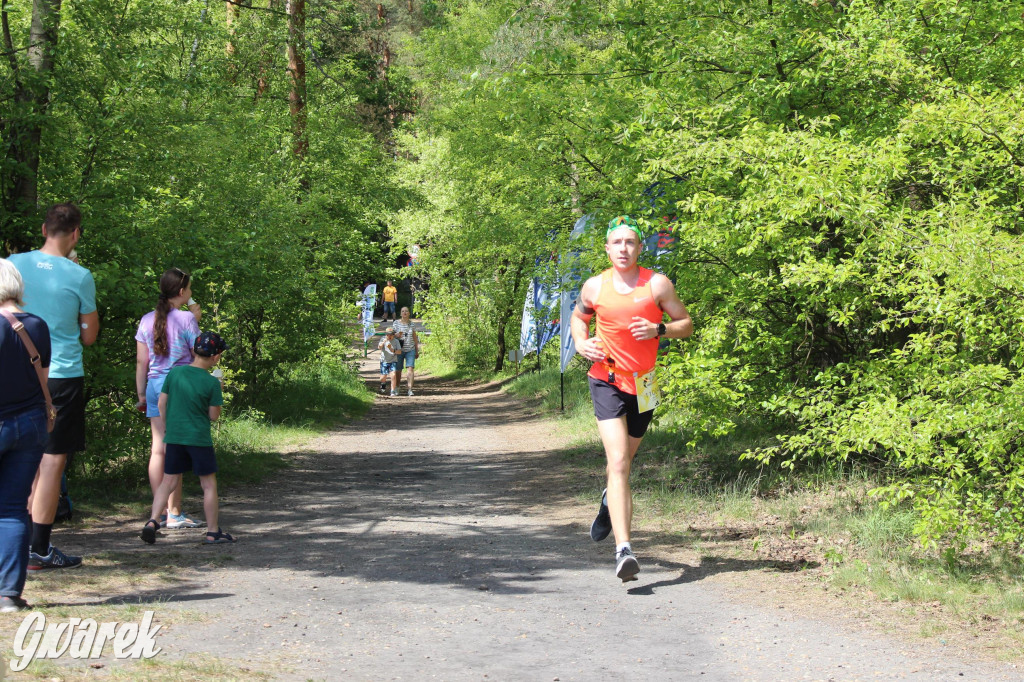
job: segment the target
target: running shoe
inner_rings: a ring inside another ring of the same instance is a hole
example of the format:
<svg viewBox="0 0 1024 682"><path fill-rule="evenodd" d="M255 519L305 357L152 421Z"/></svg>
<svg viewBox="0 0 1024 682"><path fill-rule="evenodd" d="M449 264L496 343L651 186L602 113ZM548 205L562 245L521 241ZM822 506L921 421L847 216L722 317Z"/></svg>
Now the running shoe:
<svg viewBox="0 0 1024 682"><path fill-rule="evenodd" d="M390 395L393 396L398 396L398 391L396 390L391 390Z"/></svg>
<svg viewBox="0 0 1024 682"><path fill-rule="evenodd" d="M607 489L602 492L601 500L598 513L592 524L590 531L590 535L593 541L599 542L605 539L612 531L612 527L609 510L606 497Z"/></svg>
<svg viewBox="0 0 1024 682"><path fill-rule="evenodd" d="M23 598L16 596L2 596L0 599L0 613L12 613L31 609L31 607Z"/></svg>
<svg viewBox="0 0 1024 682"><path fill-rule="evenodd" d="M408 389L408 391L407 395L409 396L413 396L414 394L413 390L412 389Z"/></svg>
<svg viewBox="0 0 1024 682"><path fill-rule="evenodd" d="M636 576L640 569L638 562L630 548L627 547L616 553L616 576L621 579L623 583L627 582L637 580Z"/></svg>
<svg viewBox="0 0 1024 682"><path fill-rule="evenodd" d="M171 514L168 518L166 528L170 530L175 529L182 529L199 528L204 524L189 517L187 514L182 513L177 515Z"/></svg>
<svg viewBox="0 0 1024 682"><path fill-rule="evenodd" d="M66 555L50 544L48 553L43 557L30 550L29 557L28 570L42 570L68 568L74 568L82 565L82 558L77 556L72 556Z"/></svg>

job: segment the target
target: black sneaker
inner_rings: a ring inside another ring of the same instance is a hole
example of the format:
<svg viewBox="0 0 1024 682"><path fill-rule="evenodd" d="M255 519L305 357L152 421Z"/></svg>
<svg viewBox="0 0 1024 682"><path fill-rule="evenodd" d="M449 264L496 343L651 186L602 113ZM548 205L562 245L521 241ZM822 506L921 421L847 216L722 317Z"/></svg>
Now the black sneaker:
<svg viewBox="0 0 1024 682"><path fill-rule="evenodd" d="M28 570L45 570L50 569L73 568L80 566L83 558L75 556L68 556L50 544L48 554L43 557L30 550L29 557Z"/></svg>
<svg viewBox="0 0 1024 682"><path fill-rule="evenodd" d="M591 526L590 533L592 540L596 542L604 540L612 531L612 527L609 510L607 504L606 496L607 488L602 493L601 501L598 513Z"/></svg>
<svg viewBox="0 0 1024 682"><path fill-rule="evenodd" d="M627 582L637 580L636 576L640 569L639 564L632 552L630 548L624 548L616 554L616 576L621 579L623 583Z"/></svg>
<svg viewBox="0 0 1024 682"><path fill-rule="evenodd" d="M12 613L31 609L31 607L25 600L20 597L14 596L2 596L0 599L0 613Z"/></svg>

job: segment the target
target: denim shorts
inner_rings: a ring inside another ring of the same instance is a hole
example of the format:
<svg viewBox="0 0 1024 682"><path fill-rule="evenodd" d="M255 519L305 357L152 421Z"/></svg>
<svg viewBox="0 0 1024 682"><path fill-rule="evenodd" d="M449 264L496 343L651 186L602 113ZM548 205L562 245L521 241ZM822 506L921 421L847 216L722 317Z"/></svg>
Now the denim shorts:
<svg viewBox="0 0 1024 682"><path fill-rule="evenodd" d="M385 376L397 370L397 362L388 362L381 360L380 363L380 375Z"/></svg>
<svg viewBox="0 0 1024 682"><path fill-rule="evenodd" d="M163 384L166 378L166 374L161 376L148 379L146 387L146 417L151 418L160 416L158 405L159 398Z"/></svg>
<svg viewBox="0 0 1024 682"><path fill-rule="evenodd" d="M398 365L397 369L400 370L406 367L414 369L416 353L415 349L411 349L404 352L398 356Z"/></svg>

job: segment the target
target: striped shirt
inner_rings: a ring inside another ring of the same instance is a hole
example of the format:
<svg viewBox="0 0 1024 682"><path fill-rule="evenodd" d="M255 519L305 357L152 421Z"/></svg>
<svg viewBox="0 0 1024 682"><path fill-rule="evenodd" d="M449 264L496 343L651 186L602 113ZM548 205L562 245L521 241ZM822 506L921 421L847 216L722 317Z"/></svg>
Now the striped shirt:
<svg viewBox="0 0 1024 682"><path fill-rule="evenodd" d="M403 352L408 352L416 347L413 336L414 332L414 328L411 321L407 323L399 320L391 324L396 334L396 338L404 334L404 338L400 338Z"/></svg>

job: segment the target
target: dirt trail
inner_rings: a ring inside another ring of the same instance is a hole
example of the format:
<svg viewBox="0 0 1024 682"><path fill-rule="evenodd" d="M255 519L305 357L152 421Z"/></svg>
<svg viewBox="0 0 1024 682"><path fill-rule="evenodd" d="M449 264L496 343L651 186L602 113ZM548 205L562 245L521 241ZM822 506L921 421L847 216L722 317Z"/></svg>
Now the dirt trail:
<svg viewBox="0 0 1024 682"><path fill-rule="evenodd" d="M639 581L625 585L613 577L611 540L595 545L586 534L594 509L580 506L570 495L556 450L562 444L551 426L493 387L425 379L418 382L415 397L380 398L365 419L320 439L295 457L295 465L264 486L228 494L222 515L224 527L239 536L237 545L211 548L198 545L200 531L164 533L155 547L142 546L135 535L137 522L117 522L83 531L92 547L98 543L141 563L166 561L186 568L164 584L144 581L126 593L85 602L115 604L140 600L166 619L157 666L109 661L108 667L138 666L132 675L144 678L172 662L214 657L224 666L207 677L266 675L276 679L385 680L710 680L869 679L964 680L1021 679L1012 666L964 661L937 650L905 644L830 620L811 620L745 597L707 578L709 572L646 540L642 527L634 540L642 568ZM364 377L373 382L377 360L364 363ZM71 549L78 549L72 533L60 540ZM89 662L67 662L72 669L86 670ZM742 561L720 569L743 572Z"/></svg>

